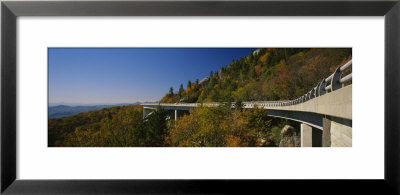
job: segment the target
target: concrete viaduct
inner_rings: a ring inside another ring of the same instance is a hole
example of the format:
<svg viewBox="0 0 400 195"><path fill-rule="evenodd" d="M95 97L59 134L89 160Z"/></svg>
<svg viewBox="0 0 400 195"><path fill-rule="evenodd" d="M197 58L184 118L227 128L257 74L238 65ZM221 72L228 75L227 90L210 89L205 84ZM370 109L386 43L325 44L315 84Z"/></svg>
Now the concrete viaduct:
<svg viewBox="0 0 400 195"><path fill-rule="evenodd" d="M344 65L336 69L334 73L327 78L323 79L318 85L302 96L294 100L280 101L264 101L242 102L245 109L252 109L256 106L265 109L270 116L296 121L300 123L301 147L321 146L326 147L351 147L352 145L352 73L343 76L343 72L352 66L352 59ZM144 118L160 105L162 109L174 110L174 115L175 121L178 117L178 111L187 111L195 108L199 106L218 106L222 103L148 103L143 104ZM234 107L234 102L231 106Z"/></svg>

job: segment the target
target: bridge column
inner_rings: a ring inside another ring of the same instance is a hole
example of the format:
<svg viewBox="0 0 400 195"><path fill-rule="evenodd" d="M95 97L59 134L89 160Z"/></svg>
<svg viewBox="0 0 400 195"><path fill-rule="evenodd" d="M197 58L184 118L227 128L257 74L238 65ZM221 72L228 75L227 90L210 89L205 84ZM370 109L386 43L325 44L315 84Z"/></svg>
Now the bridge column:
<svg viewBox="0 0 400 195"><path fill-rule="evenodd" d="M323 119L323 125L322 142L322 147L331 147L331 120L325 117Z"/></svg>
<svg viewBox="0 0 400 195"><path fill-rule="evenodd" d="M177 120L178 116L178 110L175 110L175 122Z"/></svg>
<svg viewBox="0 0 400 195"><path fill-rule="evenodd" d="M151 111L151 109L143 108L143 118L145 118Z"/></svg>
<svg viewBox="0 0 400 195"><path fill-rule="evenodd" d="M329 122L329 131L330 129L329 136L329 145L326 146L328 147L352 147L352 124L351 120L344 119L333 117L331 117Z"/></svg>
<svg viewBox="0 0 400 195"><path fill-rule="evenodd" d="M174 123L175 121L175 125L176 127L178 116L178 110L173 111L175 112L174 116L175 114L175 118L173 119L175 119Z"/></svg>
<svg viewBox="0 0 400 195"><path fill-rule="evenodd" d="M301 147L312 147L312 127L306 124L302 123L301 126Z"/></svg>

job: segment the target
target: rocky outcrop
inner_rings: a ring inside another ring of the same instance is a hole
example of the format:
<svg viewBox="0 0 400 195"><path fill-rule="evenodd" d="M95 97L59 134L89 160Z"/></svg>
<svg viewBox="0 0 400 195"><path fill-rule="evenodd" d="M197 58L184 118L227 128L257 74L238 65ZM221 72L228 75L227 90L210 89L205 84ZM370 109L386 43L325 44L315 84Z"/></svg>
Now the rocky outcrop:
<svg viewBox="0 0 400 195"><path fill-rule="evenodd" d="M280 133L281 138L280 142L279 147L300 147L300 131L289 125L285 125L281 131L281 135Z"/></svg>

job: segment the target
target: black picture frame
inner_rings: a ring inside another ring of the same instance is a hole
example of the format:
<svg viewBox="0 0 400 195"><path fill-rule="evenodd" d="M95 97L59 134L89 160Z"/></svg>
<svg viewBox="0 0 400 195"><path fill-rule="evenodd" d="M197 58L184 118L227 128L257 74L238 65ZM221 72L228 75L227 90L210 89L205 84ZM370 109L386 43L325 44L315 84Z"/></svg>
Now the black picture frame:
<svg viewBox="0 0 400 195"><path fill-rule="evenodd" d="M372 1L368 0L325 1L321 0L288 0L280 1L272 0L250 1L181 1L107 1L1 1L1 145L1 192L5 194L147 194L248 194L276 192L283 194L305 193L310 194L361 194L365 193L388 194L400 194L399 175L399 147L400 107L399 103L400 95L400 5L399 0ZM16 116L17 112L16 107L16 72L17 30L16 21L18 16L385 16L385 160L385 174L383 180L24 180L16 179Z"/></svg>

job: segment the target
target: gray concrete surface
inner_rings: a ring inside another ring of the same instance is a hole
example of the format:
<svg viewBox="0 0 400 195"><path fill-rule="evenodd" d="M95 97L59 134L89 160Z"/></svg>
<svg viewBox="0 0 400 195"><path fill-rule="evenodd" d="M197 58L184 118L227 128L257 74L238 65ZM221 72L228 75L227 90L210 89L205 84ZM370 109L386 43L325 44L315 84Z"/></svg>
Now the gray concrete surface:
<svg viewBox="0 0 400 195"><path fill-rule="evenodd" d="M312 147L312 127L306 124L302 124L300 125L301 129L301 147Z"/></svg>

